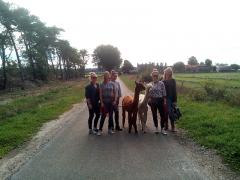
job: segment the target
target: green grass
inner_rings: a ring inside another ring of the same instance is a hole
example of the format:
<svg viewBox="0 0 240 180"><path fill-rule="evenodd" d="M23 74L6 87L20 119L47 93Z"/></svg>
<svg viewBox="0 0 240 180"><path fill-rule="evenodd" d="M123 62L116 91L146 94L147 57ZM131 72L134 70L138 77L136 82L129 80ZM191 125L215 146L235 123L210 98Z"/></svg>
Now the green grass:
<svg viewBox="0 0 240 180"><path fill-rule="evenodd" d="M185 96L180 95L178 102L183 114L183 116L180 121L178 121L177 125L182 128L186 130L190 136L200 144L212 149L216 149L232 167L240 172L240 111L239 107L232 107L228 105L218 102L197 102L193 101Z"/></svg>
<svg viewBox="0 0 240 180"><path fill-rule="evenodd" d="M13 100L9 103L5 105L0 105L0 159L10 151L20 146L25 142L29 140L34 135L35 135L42 125L44 123L53 119L55 119L61 114L72 107L72 104L79 102L84 98L84 84L87 84L84 79L83 82L79 82L71 85L67 84L63 84L57 88L50 89L40 94L32 96L31 95Z"/></svg>
<svg viewBox="0 0 240 180"><path fill-rule="evenodd" d="M178 105L179 105L183 115L181 119L177 122L177 126L186 130L187 134L197 142L202 145L208 148L217 150L217 151L232 168L240 172L240 110L239 106L232 106L227 103L220 101L207 101L203 102L199 101L195 101L191 98L191 95L186 93L178 95ZM217 73L211 74L208 73L204 74L177 74L176 77L178 78L182 78L182 76L193 77L191 80L194 78L208 76L214 78L228 78L233 79L238 76L239 78L239 73ZM133 75L124 75L120 77L130 89L134 89L134 83L133 79L137 77ZM196 87L189 84L189 87L196 89Z"/></svg>
<svg viewBox="0 0 240 180"><path fill-rule="evenodd" d="M185 82L188 84L192 84L193 87L197 86L201 86L204 82L208 81L212 81L218 86L229 88L236 88L240 90L240 73L184 73L180 74L176 74L174 75L176 80Z"/></svg>

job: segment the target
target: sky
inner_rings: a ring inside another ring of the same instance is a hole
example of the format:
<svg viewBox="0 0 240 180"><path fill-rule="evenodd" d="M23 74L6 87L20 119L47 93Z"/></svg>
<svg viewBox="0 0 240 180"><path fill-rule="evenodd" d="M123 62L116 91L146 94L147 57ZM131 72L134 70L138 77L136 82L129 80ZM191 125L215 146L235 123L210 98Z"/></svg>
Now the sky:
<svg viewBox="0 0 240 180"><path fill-rule="evenodd" d="M14 3L29 10L31 14L37 15L44 22L49 26L55 25L64 29L65 31L62 36L63 39L69 40L72 46L79 49L86 48L91 54L98 45L105 44L110 44L116 47L120 50L122 58L131 61L134 66L138 63L153 62L166 62L169 66L179 61L186 63L189 57L194 56L201 62L208 58L212 60L213 64L218 63L226 63L231 64L236 63L240 64L240 25L239 21L240 13L239 9L240 1L236 0L137 0L6 0L7 2ZM87 67L93 67L90 62Z"/></svg>

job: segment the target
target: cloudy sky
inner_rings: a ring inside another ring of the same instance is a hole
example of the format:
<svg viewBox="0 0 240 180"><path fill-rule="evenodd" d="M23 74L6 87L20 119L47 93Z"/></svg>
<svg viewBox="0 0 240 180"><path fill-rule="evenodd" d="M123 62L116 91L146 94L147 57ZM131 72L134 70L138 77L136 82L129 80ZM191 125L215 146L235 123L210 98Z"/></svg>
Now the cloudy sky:
<svg viewBox="0 0 240 180"><path fill-rule="evenodd" d="M240 63L240 25L239 21L240 13L239 8L240 2L236 0L141 0L44 0L5 0L29 9L32 14L36 15L49 26L54 25L64 28L65 32L62 38L69 40L73 46L79 49L86 48L91 54L95 47L101 44L111 44L119 48L123 59L128 59L134 64L151 61L154 62L166 62L170 65L178 61L186 62L189 57L195 55L199 61L203 61L207 58L212 59L214 63Z"/></svg>

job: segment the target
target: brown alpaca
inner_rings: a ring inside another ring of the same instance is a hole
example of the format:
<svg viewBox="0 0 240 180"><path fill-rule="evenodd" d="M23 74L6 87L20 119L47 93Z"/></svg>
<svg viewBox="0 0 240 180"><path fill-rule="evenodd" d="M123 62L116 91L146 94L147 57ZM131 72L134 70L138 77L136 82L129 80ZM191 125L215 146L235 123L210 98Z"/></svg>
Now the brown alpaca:
<svg viewBox="0 0 240 180"><path fill-rule="evenodd" d="M128 119L129 129L129 133L131 133L132 126L134 127L135 131L135 133L138 133L137 128L136 120L137 120L138 107L139 99L139 95L141 91L145 90L145 87L143 83L135 81L136 86L135 88L134 97L130 96L127 96L123 97L122 104L122 114L123 120L122 118L123 128L125 124L125 117L126 110L128 113Z"/></svg>

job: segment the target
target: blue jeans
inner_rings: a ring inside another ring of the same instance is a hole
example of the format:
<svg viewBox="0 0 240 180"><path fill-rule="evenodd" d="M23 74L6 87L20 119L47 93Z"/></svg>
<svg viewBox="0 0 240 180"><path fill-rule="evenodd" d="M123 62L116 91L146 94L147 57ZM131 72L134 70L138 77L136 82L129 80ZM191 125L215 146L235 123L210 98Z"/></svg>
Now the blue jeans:
<svg viewBox="0 0 240 180"><path fill-rule="evenodd" d="M104 105L104 112L102 112L100 123L99 131L100 130L102 130L104 123L107 113L108 113L109 117L108 129L112 129L113 127L113 110L114 108L112 102L105 102Z"/></svg>

